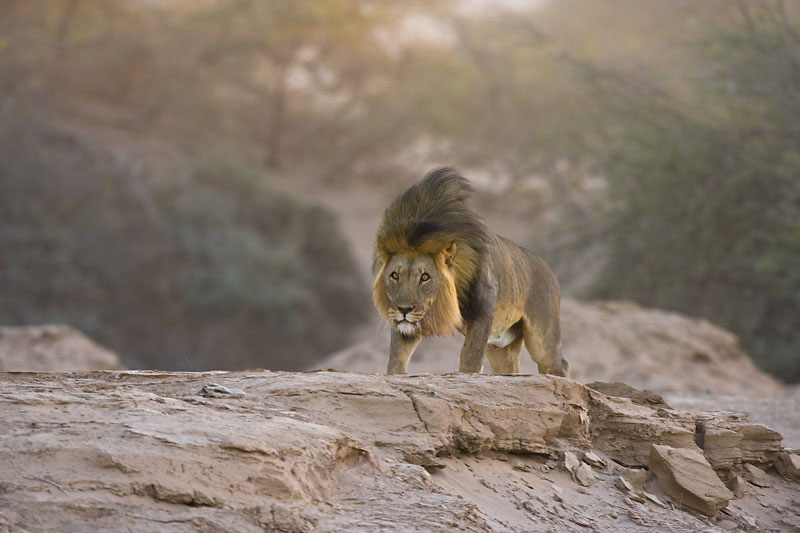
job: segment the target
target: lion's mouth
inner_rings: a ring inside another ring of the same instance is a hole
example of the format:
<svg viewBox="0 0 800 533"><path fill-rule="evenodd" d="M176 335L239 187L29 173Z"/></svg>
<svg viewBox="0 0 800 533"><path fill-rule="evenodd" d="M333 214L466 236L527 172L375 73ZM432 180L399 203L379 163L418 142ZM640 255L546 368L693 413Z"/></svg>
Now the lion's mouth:
<svg viewBox="0 0 800 533"><path fill-rule="evenodd" d="M418 326L416 322L412 322L406 319L402 319L396 323L397 330L404 336L412 336L416 334L418 329Z"/></svg>

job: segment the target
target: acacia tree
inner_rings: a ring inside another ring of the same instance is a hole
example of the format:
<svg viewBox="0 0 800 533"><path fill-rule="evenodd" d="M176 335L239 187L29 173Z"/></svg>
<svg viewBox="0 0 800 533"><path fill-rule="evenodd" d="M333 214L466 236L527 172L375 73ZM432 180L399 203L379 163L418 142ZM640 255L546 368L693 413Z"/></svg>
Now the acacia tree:
<svg viewBox="0 0 800 533"><path fill-rule="evenodd" d="M194 85L205 96L199 107L207 106L210 97L221 111L217 124L229 141L253 155L255 160L266 167L321 174L324 181L353 171L355 161L375 160L398 145L405 133L386 97L397 63L380 42L380 30L400 14L399 6L404 2L383 2L376 4L346 1L327 2L271 0L266 2L213 3L190 10L179 23L181 36L195 49L193 64ZM198 115L188 108L183 114L189 122Z"/></svg>

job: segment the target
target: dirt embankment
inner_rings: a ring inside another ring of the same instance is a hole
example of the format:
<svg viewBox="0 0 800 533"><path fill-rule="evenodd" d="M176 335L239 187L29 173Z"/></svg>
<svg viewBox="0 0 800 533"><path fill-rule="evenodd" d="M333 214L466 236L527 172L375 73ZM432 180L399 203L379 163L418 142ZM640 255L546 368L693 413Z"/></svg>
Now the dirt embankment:
<svg viewBox="0 0 800 533"><path fill-rule="evenodd" d="M0 531L378 531L382 530L471 531L592 531L783 530L800 527L796 456L781 449L779 434L738 414L691 414L671 409L655 395L618 385L585 386L571 380L546 376L387 376L331 372L306 373L244 372L171 373L122 371L67 374L24 373L0 375Z"/></svg>
<svg viewBox="0 0 800 533"><path fill-rule="evenodd" d="M41 326L0 326L0 371L60 371L65 372L99 370L117 370L124 369L117 354L99 345L76 329L66 325L45 325Z"/></svg>

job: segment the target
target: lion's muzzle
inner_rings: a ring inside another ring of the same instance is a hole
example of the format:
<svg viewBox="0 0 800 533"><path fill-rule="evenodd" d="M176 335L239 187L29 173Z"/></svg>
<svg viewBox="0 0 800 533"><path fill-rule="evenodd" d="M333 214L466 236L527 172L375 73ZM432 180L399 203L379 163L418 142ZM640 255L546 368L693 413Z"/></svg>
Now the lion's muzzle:
<svg viewBox="0 0 800 533"><path fill-rule="evenodd" d="M410 306L396 306L390 313L390 318L394 321L394 325L401 334L405 336L413 336L419 334L420 329L419 322L424 318L424 310L415 305Z"/></svg>
<svg viewBox="0 0 800 533"><path fill-rule="evenodd" d="M416 323L411 322L404 320L397 322L396 326L399 332L404 336L408 337L416 335L418 332L418 327Z"/></svg>

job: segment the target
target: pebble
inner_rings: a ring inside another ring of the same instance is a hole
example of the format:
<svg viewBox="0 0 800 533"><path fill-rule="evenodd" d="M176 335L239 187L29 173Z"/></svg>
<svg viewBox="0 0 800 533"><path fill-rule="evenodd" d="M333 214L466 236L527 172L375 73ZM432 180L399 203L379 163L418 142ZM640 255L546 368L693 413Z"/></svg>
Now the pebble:
<svg viewBox="0 0 800 533"><path fill-rule="evenodd" d="M740 518L746 525L754 529L757 525L757 521L755 519L748 515L741 515Z"/></svg>
<svg viewBox="0 0 800 533"><path fill-rule="evenodd" d="M569 518L572 522L581 526L586 527L593 527L594 523L588 520L578 517L574 517L574 516Z"/></svg>
<svg viewBox="0 0 800 533"><path fill-rule="evenodd" d="M246 394L242 389L230 388L214 383L210 383L202 386L201 394L210 397L224 397L241 398L246 396Z"/></svg>
<svg viewBox="0 0 800 533"><path fill-rule="evenodd" d="M626 493L633 493L633 487L627 480L620 476L615 479L614 483L617 488Z"/></svg>
<svg viewBox="0 0 800 533"><path fill-rule="evenodd" d="M656 496L646 491L641 492L645 498L655 504L663 508L665 508L668 506Z"/></svg>
<svg viewBox="0 0 800 533"><path fill-rule="evenodd" d="M636 524L645 526L647 523L643 517L632 511L628 511L628 516L632 522L636 523Z"/></svg>
<svg viewBox="0 0 800 533"><path fill-rule="evenodd" d="M582 453L582 460L588 464L597 467L601 467L605 466L605 461L592 451Z"/></svg>
<svg viewBox="0 0 800 533"><path fill-rule="evenodd" d="M564 468L574 476L580 465L580 462L576 454L570 451L564 451Z"/></svg>
<svg viewBox="0 0 800 533"><path fill-rule="evenodd" d="M523 502L523 507L528 511L534 514L538 514L538 510L535 505L531 502Z"/></svg>
<svg viewBox="0 0 800 533"><path fill-rule="evenodd" d="M646 501L645 497L638 493L631 493L630 498L632 500L639 503L645 503Z"/></svg>
<svg viewBox="0 0 800 533"><path fill-rule="evenodd" d="M585 487L591 485L595 481L595 477L591 467L587 464L584 463L579 465L577 469L574 473L574 476L580 484Z"/></svg>

